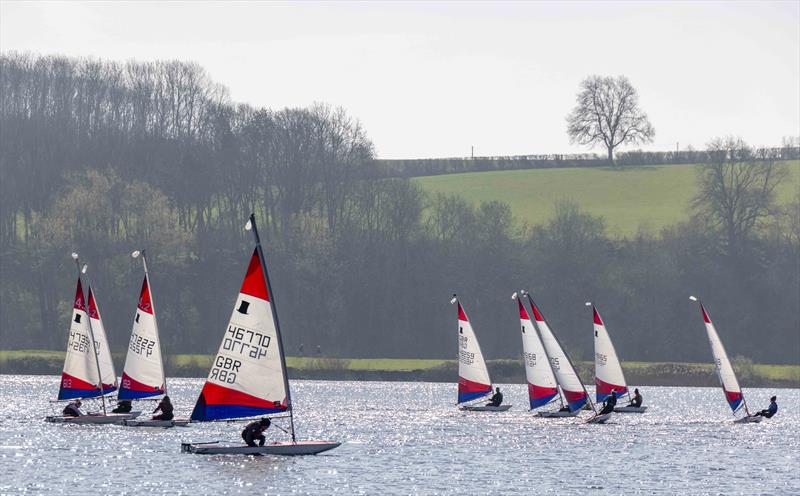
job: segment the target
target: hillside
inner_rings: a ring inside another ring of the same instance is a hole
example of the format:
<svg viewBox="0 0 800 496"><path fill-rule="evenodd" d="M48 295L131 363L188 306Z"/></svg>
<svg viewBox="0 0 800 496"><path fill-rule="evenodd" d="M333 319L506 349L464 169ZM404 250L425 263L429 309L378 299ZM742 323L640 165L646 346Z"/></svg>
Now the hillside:
<svg viewBox="0 0 800 496"><path fill-rule="evenodd" d="M564 198L573 199L592 214L604 217L611 234L633 235L642 227L656 233L663 227L687 219L689 199L696 193L697 165L669 165L616 168L561 168L480 172L420 177L414 178L426 191L459 194L468 201L476 204L483 201L499 200L508 203L518 219L532 225L546 222L551 215L554 202ZM800 190L800 161L786 161L791 177L780 187L779 198L780 203L791 201Z"/></svg>

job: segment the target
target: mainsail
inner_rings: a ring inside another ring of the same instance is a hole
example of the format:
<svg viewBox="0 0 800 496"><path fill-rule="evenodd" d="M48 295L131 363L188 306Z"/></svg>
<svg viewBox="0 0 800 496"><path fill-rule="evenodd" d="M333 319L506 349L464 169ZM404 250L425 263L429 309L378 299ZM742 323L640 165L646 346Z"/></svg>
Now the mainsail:
<svg viewBox="0 0 800 496"><path fill-rule="evenodd" d="M450 303L456 303L458 311L459 366L458 403L468 402L485 396L492 392L492 385L483 355L474 332L460 301L459 302L455 294Z"/></svg>
<svg viewBox="0 0 800 496"><path fill-rule="evenodd" d="M228 325L218 352L213 361L211 369L191 417L193 421L205 421L249 417L290 411L288 384L274 316L260 254L257 246L252 255Z"/></svg>
<svg viewBox="0 0 800 496"><path fill-rule="evenodd" d="M700 301L700 307L715 363L715 367L726 399L730 407L734 413L744 404L746 410L743 393L740 387L734 371L724 347L706 310Z"/></svg>
<svg viewBox="0 0 800 496"><path fill-rule="evenodd" d="M165 394L166 388L163 366L163 361L157 323L155 316L155 308L152 301L148 275L145 272L136 310L118 397L126 400L142 398Z"/></svg>
<svg viewBox="0 0 800 496"><path fill-rule="evenodd" d="M629 393L621 365L610 337L596 307L592 303L594 328L595 372L596 394L596 402L603 402L613 389L616 396L620 397Z"/></svg>
<svg viewBox="0 0 800 496"><path fill-rule="evenodd" d="M556 380L553 371L542 343L521 300L517 298L515 293L513 298L517 300L520 320L525 368L531 409L537 408L547 404L559 394Z"/></svg>
<svg viewBox="0 0 800 496"><path fill-rule="evenodd" d="M571 362L553 333L530 295L527 294L535 320L540 332L543 345L551 364L556 379L563 393L570 411L576 411L583 407L588 401L588 395Z"/></svg>
<svg viewBox="0 0 800 496"><path fill-rule="evenodd" d="M93 290L89 285L88 296L88 312L91 319L91 326L96 348L100 373L103 383L103 390L105 394L115 391L118 386L117 378L110 349L110 347L104 327L98 305Z"/></svg>

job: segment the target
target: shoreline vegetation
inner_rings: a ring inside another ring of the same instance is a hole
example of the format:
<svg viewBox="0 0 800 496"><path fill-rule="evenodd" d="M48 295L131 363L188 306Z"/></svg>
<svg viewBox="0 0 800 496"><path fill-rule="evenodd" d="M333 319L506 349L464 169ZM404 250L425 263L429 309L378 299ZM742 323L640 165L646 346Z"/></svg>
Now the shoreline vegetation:
<svg viewBox="0 0 800 496"><path fill-rule="evenodd" d="M457 364L455 360L433 359L351 359L318 356L314 357L287 357L290 379L385 381L454 382L457 376ZM711 363L648 362L622 362L626 377L630 386L717 386L718 382ZM800 388L800 364L788 365L755 364L743 357L737 357L732 360L742 387L771 387ZM65 352L40 350L0 350L0 374L58 375L62 369ZM212 355L183 355L165 356L165 368L169 377L206 377L211 364ZM487 365L495 383L526 383L522 359L487 360ZM585 384L593 384L593 362L578 361L576 367ZM122 354L114 353L115 363L120 364L124 358Z"/></svg>

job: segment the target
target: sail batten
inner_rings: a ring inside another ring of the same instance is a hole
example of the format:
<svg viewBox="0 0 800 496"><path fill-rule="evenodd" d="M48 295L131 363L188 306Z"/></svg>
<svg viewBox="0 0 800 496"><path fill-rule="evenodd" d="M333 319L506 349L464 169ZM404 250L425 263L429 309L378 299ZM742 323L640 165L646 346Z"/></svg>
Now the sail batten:
<svg viewBox="0 0 800 496"><path fill-rule="evenodd" d="M458 311L459 365L458 403L470 402L492 393L492 385L483 355L474 331L460 302L456 300Z"/></svg>

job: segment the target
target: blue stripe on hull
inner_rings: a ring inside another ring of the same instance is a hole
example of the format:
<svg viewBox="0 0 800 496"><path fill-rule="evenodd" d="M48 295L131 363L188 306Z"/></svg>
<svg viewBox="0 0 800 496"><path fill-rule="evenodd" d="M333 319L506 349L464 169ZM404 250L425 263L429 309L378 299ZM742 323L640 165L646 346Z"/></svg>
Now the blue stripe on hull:
<svg viewBox="0 0 800 496"><path fill-rule="evenodd" d="M236 405L207 405L203 408L198 404L192 414L191 421L210 421L214 420L252 417L285 412L285 410L270 408L264 408Z"/></svg>

